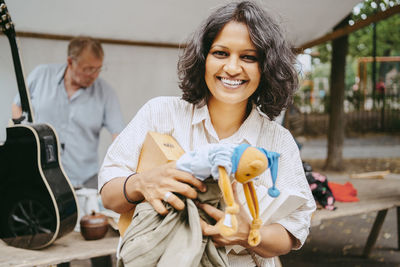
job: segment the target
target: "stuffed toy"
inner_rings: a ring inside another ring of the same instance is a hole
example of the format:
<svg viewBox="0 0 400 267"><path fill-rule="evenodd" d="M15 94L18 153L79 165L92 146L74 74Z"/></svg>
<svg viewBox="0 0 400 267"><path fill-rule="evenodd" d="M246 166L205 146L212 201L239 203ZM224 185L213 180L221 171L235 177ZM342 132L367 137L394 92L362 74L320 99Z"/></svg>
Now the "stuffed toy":
<svg viewBox="0 0 400 267"><path fill-rule="evenodd" d="M256 246L261 242L259 229L262 225L262 221L259 217L259 209L258 200L253 182L254 179L269 168L271 173L272 181L272 186L268 190L268 194L272 197L278 197L281 192L275 187L277 175L279 154L275 152L271 152L259 147L254 147L247 144L236 145L228 144L210 144L196 150L185 153L177 162L177 168L191 173L200 180L204 180L210 176L217 180L226 206L224 217L217 224L222 236L230 236L236 233L238 227L236 215L239 211L239 207L234 198L231 183L232 178L243 185L244 192L249 210L253 219L248 239L248 243L252 246Z"/></svg>

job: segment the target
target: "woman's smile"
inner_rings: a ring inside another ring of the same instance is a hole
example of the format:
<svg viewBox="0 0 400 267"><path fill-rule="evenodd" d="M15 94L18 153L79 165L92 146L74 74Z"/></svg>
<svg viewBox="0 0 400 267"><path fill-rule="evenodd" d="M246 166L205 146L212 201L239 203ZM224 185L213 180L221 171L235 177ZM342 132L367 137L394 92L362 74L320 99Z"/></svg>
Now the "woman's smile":
<svg viewBox="0 0 400 267"><path fill-rule="evenodd" d="M235 89L239 87L248 81L245 80L235 79L220 77L217 76L218 79L222 82L225 87Z"/></svg>

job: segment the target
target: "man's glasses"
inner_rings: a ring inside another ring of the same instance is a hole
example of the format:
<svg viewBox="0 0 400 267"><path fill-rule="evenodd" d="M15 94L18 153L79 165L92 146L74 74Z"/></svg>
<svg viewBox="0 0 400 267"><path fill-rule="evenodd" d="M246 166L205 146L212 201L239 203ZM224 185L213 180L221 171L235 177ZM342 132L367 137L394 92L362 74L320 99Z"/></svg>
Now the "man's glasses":
<svg viewBox="0 0 400 267"><path fill-rule="evenodd" d="M97 67L80 67L80 66L76 59L73 59L73 60L81 70L81 72L85 74L86 75L91 75L96 73L96 74L106 70L106 68L105 66Z"/></svg>
<svg viewBox="0 0 400 267"><path fill-rule="evenodd" d="M96 73L100 73L101 71L105 71L106 69L106 67L104 66L96 68L94 67L88 67L82 68L82 72L87 75L91 75Z"/></svg>

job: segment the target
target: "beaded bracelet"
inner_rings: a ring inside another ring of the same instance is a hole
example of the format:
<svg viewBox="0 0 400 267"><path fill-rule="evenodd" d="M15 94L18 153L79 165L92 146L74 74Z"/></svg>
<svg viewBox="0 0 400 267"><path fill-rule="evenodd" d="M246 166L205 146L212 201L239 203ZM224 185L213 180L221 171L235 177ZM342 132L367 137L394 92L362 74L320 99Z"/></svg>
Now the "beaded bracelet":
<svg viewBox="0 0 400 267"><path fill-rule="evenodd" d="M128 176L125 180L123 187L123 191L125 198L127 201L128 202L131 204L135 204L135 205L140 203L144 200L134 201L130 200L127 195L126 190L126 184L129 178L136 174L137 173L132 173L132 174Z"/></svg>

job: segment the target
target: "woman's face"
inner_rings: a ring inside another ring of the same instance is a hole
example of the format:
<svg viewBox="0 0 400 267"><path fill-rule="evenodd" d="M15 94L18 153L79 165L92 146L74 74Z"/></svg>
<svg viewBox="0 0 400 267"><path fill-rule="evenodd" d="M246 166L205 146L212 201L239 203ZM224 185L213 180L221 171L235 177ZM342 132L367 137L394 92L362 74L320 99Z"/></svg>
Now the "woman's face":
<svg viewBox="0 0 400 267"><path fill-rule="evenodd" d="M210 101L215 101L227 104L240 104L247 103L248 98L255 92L259 84L261 75L258 60L257 50L252 42L246 24L231 21L224 26L215 39L206 58L205 67L205 79L207 86L211 93Z"/></svg>

